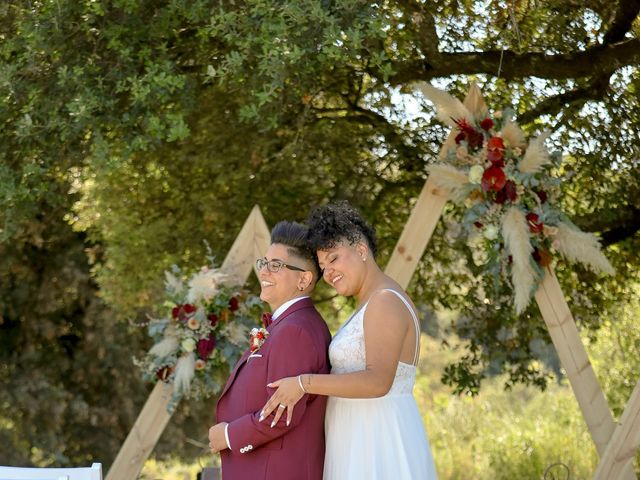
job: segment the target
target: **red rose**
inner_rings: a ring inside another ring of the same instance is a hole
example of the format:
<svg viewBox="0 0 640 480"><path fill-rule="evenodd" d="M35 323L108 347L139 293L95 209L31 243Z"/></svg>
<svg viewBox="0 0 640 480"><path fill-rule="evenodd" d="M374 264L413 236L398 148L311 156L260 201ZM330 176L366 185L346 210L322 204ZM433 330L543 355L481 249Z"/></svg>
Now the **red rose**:
<svg viewBox="0 0 640 480"><path fill-rule="evenodd" d="M505 186L506 180L506 176L504 172L501 168L497 167L490 167L484 171L481 182L481 186L484 191L499 191Z"/></svg>
<svg viewBox="0 0 640 480"><path fill-rule="evenodd" d="M530 233L538 233L542 232L543 228L543 223L539 221L539 216L532 212L531 212L526 215L526 219L529 226Z"/></svg>
<svg viewBox="0 0 640 480"><path fill-rule="evenodd" d="M541 203L543 204L547 201L548 197L547 193L543 190L539 189L541 190L535 190L535 192L540 200Z"/></svg>
<svg viewBox="0 0 640 480"><path fill-rule="evenodd" d="M481 228L483 228L483 224L480 222L476 221L475 223L474 221L474 226L475 226L480 229Z"/></svg>
<svg viewBox="0 0 640 480"><path fill-rule="evenodd" d="M466 139L466 135L462 132L461 132L457 134L455 138L455 142L458 146L460 143L460 142Z"/></svg>
<svg viewBox="0 0 640 480"><path fill-rule="evenodd" d="M218 321L218 319L217 315L213 314L208 314L210 315L207 315L208 320L209 320L212 327L215 327Z"/></svg>
<svg viewBox="0 0 640 480"><path fill-rule="evenodd" d="M185 304L183 305L178 305L172 309L172 316L174 319L178 319L182 322L186 322L191 314L192 314L196 311L196 307L190 304Z"/></svg>
<svg viewBox="0 0 640 480"><path fill-rule="evenodd" d="M210 336L206 339L199 339L196 345L196 350L199 357L203 360L207 360L215 348L216 344L216 340L214 335L210 333Z"/></svg>
<svg viewBox="0 0 640 480"><path fill-rule="evenodd" d="M485 118L480 122L480 126L483 130L488 131L494 126L494 122L489 118Z"/></svg>
<svg viewBox="0 0 640 480"><path fill-rule="evenodd" d="M239 306L239 303L237 298L236 297L232 297L229 302L229 308L231 312L238 310Z"/></svg>
<svg viewBox="0 0 640 480"><path fill-rule="evenodd" d="M184 304L186 305L183 305L184 312L188 315L193 313L196 311L196 307L194 305L188 304Z"/></svg>
<svg viewBox="0 0 640 480"><path fill-rule="evenodd" d="M492 166L501 168L504 167L503 151L501 150L488 150L487 152L487 156L488 160L492 163Z"/></svg>
<svg viewBox="0 0 640 480"><path fill-rule="evenodd" d="M477 148L481 147L484 139L483 135L481 133L474 130L470 135L468 135L467 141L470 148Z"/></svg>
<svg viewBox="0 0 640 480"><path fill-rule="evenodd" d="M516 201L517 197L517 187L514 181L510 180L508 180L505 185L504 189L507 199L512 202Z"/></svg>

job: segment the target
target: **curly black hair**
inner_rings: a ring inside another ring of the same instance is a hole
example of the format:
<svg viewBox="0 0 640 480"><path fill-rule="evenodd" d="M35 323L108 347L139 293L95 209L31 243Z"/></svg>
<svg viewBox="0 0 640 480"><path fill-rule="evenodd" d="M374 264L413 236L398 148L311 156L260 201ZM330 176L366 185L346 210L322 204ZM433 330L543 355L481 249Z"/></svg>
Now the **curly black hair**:
<svg viewBox="0 0 640 480"><path fill-rule="evenodd" d="M308 233L308 228L305 226L296 222L280 221L274 227L271 232L271 244L281 244L286 246L289 253L301 259L308 261L313 267L316 280L320 277L320 269L317 256L316 251L310 248L306 240Z"/></svg>
<svg viewBox="0 0 640 480"><path fill-rule="evenodd" d="M309 245L314 251L332 248L341 241L346 241L351 245L363 240L367 243L370 250L375 258L377 251L377 242L374 228L365 221L357 210L346 201L341 201L335 203L314 207L309 214L307 221L308 228L307 241Z"/></svg>

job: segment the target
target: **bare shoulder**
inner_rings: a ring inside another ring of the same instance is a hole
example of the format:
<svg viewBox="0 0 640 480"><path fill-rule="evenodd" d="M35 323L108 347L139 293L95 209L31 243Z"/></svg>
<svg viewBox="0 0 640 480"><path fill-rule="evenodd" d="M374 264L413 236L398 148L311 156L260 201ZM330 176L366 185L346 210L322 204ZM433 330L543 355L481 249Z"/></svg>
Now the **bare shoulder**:
<svg viewBox="0 0 640 480"><path fill-rule="evenodd" d="M379 321L389 324L407 324L412 321L411 314L408 307L398 295L399 293L411 306L411 302L403 292L395 289L392 291L385 289L374 292L369 300L365 315L375 322Z"/></svg>

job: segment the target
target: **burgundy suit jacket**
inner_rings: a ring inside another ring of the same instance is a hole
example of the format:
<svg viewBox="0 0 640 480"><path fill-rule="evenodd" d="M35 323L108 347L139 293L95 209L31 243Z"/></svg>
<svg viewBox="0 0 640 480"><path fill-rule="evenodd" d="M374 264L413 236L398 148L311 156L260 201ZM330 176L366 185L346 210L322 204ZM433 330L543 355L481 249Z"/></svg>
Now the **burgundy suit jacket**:
<svg viewBox="0 0 640 480"><path fill-rule="evenodd" d="M217 422L228 422L228 432L231 449L221 451L223 480L320 480L323 474L324 454L324 418L326 402L326 396L305 395L295 408L291 425L286 427L286 413L274 427L270 428L273 414L262 422L258 421L261 409L274 391L266 385L280 378L295 376L304 373L329 373L328 346L331 338L327 326L315 308L311 299L307 298L295 302L268 327L269 336L259 350L250 356L249 350L245 351L230 376L217 404Z"/></svg>

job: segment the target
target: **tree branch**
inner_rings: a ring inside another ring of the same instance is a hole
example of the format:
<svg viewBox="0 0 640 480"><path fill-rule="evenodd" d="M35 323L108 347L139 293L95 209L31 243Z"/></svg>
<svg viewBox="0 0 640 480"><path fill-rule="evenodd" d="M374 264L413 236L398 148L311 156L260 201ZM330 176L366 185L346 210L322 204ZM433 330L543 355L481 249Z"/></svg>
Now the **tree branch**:
<svg viewBox="0 0 640 480"><path fill-rule="evenodd" d="M620 0L611 25L604 37L603 44L610 44L622 41L625 37L626 33L630 30L635 19L640 11L640 0Z"/></svg>
<svg viewBox="0 0 640 480"><path fill-rule="evenodd" d="M619 217L611 220L604 220L602 215L598 212L591 215L577 218L574 220L575 224L585 231L594 232L601 232L601 245L605 247L618 243L634 236L640 231L640 208L631 205L627 209L618 211Z"/></svg>
<svg viewBox="0 0 640 480"><path fill-rule="evenodd" d="M640 38L633 38L609 45L599 45L583 51L565 54L548 54L532 52L524 54L518 54L510 50L500 51L496 50L481 52L439 53L438 63L429 63L419 60L397 63L393 66L395 73L390 80L391 85L405 84L415 81L465 74L480 74L497 75L502 55L501 77L508 80L529 77L535 77L551 79L561 79L599 76L627 65L640 63Z"/></svg>
<svg viewBox="0 0 640 480"><path fill-rule="evenodd" d="M608 89L612 70L595 78L588 86L579 88L548 98L532 109L519 116L519 122L523 124L532 121L543 114L553 115L558 113L569 105L577 107L589 100L601 100ZM623 0L619 3L610 27L605 34L603 43L606 45L623 41L626 34L630 29L634 20L640 11L640 0L627 1Z"/></svg>
<svg viewBox="0 0 640 480"><path fill-rule="evenodd" d="M518 116L518 123L525 124L530 122L542 115L554 115L558 113L569 105L574 106L579 106L589 100L597 100L603 98L609 86L610 74L606 74L596 78L588 86L575 89L546 99L531 109Z"/></svg>

